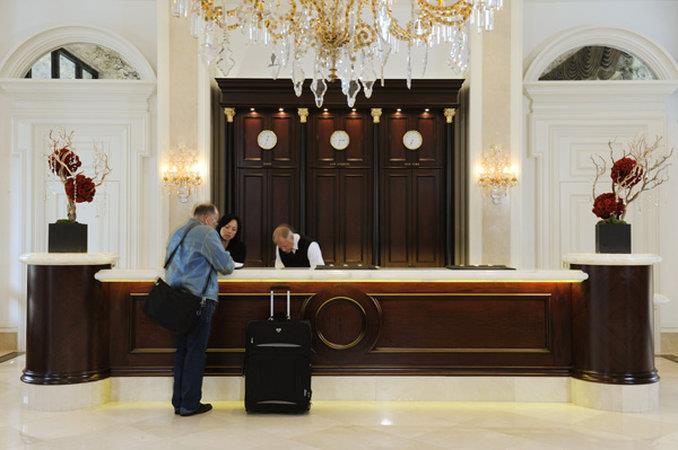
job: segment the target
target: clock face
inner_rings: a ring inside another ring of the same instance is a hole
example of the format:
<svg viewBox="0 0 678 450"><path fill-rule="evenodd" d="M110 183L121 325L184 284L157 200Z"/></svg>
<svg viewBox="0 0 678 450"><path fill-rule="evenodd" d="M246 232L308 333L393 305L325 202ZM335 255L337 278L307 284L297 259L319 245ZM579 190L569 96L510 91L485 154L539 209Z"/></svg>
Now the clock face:
<svg viewBox="0 0 678 450"><path fill-rule="evenodd" d="M333 148L337 150L344 150L349 146L350 140L349 136L347 132L343 130L337 130L332 133L330 139L330 143Z"/></svg>
<svg viewBox="0 0 678 450"><path fill-rule="evenodd" d="M260 147L265 150L269 150L275 147L277 143L277 135L271 130L262 130L257 137L257 142Z"/></svg>
<svg viewBox="0 0 678 450"><path fill-rule="evenodd" d="M410 150L415 150L421 147L423 143L423 138L421 134L416 130L409 130L404 134L403 139L403 143L406 148Z"/></svg>

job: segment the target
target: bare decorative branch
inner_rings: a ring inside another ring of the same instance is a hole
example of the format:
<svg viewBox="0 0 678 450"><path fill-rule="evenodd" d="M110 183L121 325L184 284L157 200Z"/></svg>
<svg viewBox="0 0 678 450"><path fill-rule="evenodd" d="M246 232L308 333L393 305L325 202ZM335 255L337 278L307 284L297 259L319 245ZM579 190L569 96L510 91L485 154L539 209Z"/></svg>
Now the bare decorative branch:
<svg viewBox="0 0 678 450"><path fill-rule="evenodd" d="M671 165L670 161L673 155L673 150L666 152L660 152L663 147L661 137L657 136L652 143L648 143L646 136L640 135L630 141L626 147L616 150L614 140L608 143L610 160L612 164L610 176L612 182L611 191L617 200L623 203L623 211L616 219L623 220L628 210L628 205L637 200L642 193L656 188L668 180L668 169ZM594 200L596 197L596 186L600 178L606 171L605 160L597 154L598 161L592 157L596 172L593 184L593 190ZM620 157L615 158L615 154L622 153Z"/></svg>
<svg viewBox="0 0 678 450"><path fill-rule="evenodd" d="M73 138L74 132L66 133L63 129L56 132L50 130L48 138L51 146L51 153L47 159L49 169L57 176L64 186L64 191L68 200L67 215L70 222L76 222L76 203L93 201L97 186L102 184L111 171L109 164L108 156L94 143L95 154L94 163L95 178L86 177L81 169L82 163L79 157L73 149Z"/></svg>

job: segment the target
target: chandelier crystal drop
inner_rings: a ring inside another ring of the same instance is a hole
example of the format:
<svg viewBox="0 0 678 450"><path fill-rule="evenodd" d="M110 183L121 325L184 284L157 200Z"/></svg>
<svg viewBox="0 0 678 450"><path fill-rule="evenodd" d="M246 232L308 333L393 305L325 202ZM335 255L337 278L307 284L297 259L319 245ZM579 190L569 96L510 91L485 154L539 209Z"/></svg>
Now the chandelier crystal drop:
<svg viewBox="0 0 678 450"><path fill-rule="evenodd" d="M504 0L171 0L172 15L190 19L192 36L198 38L201 57L209 66L216 66L226 77L235 64L231 44L232 33L241 32L250 43L262 44L271 50L268 67L274 80L287 69L296 95L301 96L303 81L310 75L312 80L311 87L317 106L321 108L329 82L339 80L349 108L353 106L360 91L368 98L372 95L374 84L379 78L384 85L384 69L390 56L403 50L407 52L405 68L408 89L414 72L424 74L429 61L429 49L443 44L449 49L448 66L461 74L466 70L469 60L468 28L473 25L479 32L494 29L494 13L503 7ZM400 21L393 9L402 4L409 7L409 18ZM312 58L312 73L306 74L301 61L309 54Z"/></svg>

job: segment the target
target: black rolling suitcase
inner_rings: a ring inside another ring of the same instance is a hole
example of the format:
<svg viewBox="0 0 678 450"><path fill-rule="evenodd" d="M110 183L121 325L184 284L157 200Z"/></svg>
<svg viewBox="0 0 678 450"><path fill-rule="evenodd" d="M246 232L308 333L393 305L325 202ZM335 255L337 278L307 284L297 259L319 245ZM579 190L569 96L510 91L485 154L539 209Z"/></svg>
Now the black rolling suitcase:
<svg viewBox="0 0 678 450"><path fill-rule="evenodd" d="M311 397L311 327L308 321L290 320L290 290L284 286L272 286L270 293L270 316L268 320L249 322L246 333L246 348L244 365L245 385L245 407L247 412L303 413L309 410ZM274 298L276 290L286 290L287 308L286 318L274 318Z"/></svg>

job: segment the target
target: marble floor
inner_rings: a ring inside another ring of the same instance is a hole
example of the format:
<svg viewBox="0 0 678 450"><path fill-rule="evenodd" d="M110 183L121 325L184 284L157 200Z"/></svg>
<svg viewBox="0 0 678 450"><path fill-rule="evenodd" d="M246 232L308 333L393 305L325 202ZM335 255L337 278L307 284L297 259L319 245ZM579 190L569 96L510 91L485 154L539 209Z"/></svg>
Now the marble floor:
<svg viewBox="0 0 678 450"><path fill-rule="evenodd" d="M21 356L0 364L0 449L168 449L348 449L385 448L408 449L609 449L678 449L678 363L659 357L656 363L662 377L660 410L651 413L625 414L598 411L566 404L435 402L314 402L311 414L300 416L245 415L240 402L217 402L214 411L201 416L182 418L173 414L168 403L110 403L102 407L68 412L45 412L27 411L21 407L19 374L24 363Z"/></svg>

